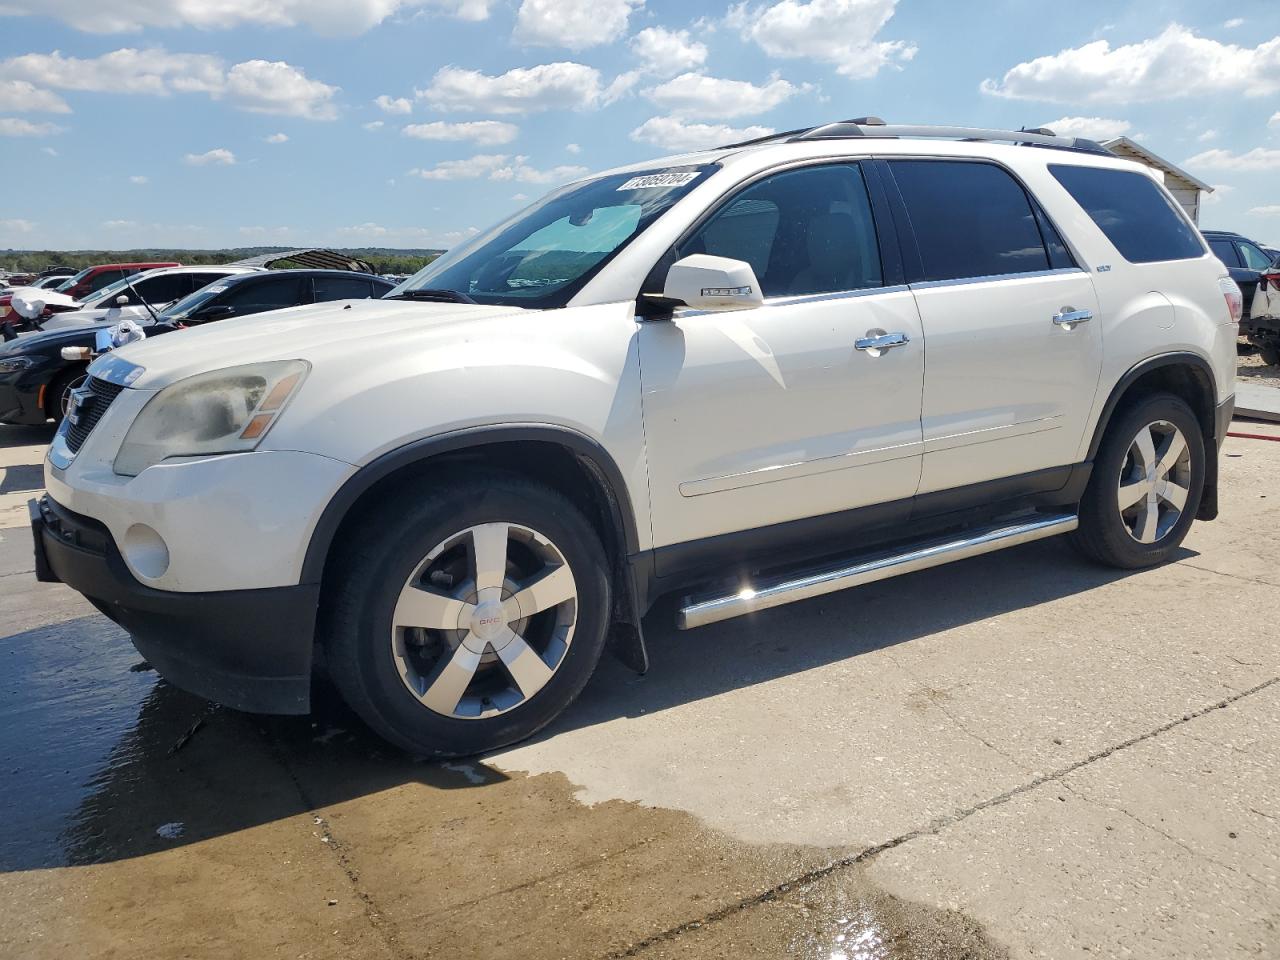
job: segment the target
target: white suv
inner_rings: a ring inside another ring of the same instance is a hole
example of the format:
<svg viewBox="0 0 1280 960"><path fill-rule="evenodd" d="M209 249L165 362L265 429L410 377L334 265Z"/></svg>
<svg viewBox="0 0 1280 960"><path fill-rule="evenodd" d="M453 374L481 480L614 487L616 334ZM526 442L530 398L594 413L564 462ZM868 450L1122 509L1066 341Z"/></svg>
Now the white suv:
<svg viewBox="0 0 1280 960"><path fill-rule="evenodd" d="M130 346L94 362L88 387L50 446L44 498L32 504L39 576L69 583L131 632L141 653L174 684L242 710L305 713L316 663L372 728L401 746L429 756L485 751L532 734L566 707L585 684L606 645L643 670L641 618L657 596L685 589L678 625L695 626L1068 531L1087 556L1122 568L1156 564L1172 556L1194 519L1216 516L1217 449L1231 417L1240 293L1186 216L1150 172L1084 141L1046 133L886 126L870 117L609 171L568 185L432 263L382 300L325 303L215 324Z"/></svg>

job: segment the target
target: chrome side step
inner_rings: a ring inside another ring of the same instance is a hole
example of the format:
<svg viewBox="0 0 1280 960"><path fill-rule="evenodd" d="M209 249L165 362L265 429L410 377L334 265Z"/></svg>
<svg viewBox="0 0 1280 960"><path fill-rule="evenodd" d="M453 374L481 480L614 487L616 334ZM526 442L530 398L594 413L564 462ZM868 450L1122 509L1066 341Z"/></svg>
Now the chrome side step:
<svg viewBox="0 0 1280 960"><path fill-rule="evenodd" d="M678 613L677 626L681 629L689 629L754 612L925 569L1071 531L1079 525L1075 514L1037 516L1032 519L969 531L965 536L927 542L895 554L875 556L855 561L841 560L832 566L809 570L789 578L766 579L755 585L747 584L735 593L687 598Z"/></svg>

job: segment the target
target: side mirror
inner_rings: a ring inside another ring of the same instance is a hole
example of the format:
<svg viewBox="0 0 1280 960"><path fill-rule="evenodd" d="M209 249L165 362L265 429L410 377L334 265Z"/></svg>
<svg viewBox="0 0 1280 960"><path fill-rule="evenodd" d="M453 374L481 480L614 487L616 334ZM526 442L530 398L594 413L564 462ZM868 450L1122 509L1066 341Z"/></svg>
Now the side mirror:
<svg viewBox="0 0 1280 960"><path fill-rule="evenodd" d="M682 259L671 266L666 278L663 293L665 299L682 302L692 309L712 311L738 310L759 307L763 302L763 296L752 267L746 262L703 254L694 254Z"/></svg>
<svg viewBox="0 0 1280 960"><path fill-rule="evenodd" d="M115 299L115 304L119 306L126 306L129 302L129 297L124 294L119 294Z"/></svg>

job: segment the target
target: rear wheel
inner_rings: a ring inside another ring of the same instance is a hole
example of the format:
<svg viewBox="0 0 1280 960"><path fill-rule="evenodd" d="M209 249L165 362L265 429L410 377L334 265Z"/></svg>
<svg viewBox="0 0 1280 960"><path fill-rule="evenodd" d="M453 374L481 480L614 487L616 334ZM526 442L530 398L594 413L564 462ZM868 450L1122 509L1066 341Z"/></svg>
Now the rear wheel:
<svg viewBox="0 0 1280 960"><path fill-rule="evenodd" d="M529 736L554 718L576 697L595 668L604 645L609 606L609 568L597 535L583 516L556 491L505 474L485 473L421 488L406 489L361 518L344 559L328 579L335 592L323 639L331 678L351 707L382 736L408 750L426 756L466 755L491 750Z"/></svg>
<svg viewBox="0 0 1280 960"><path fill-rule="evenodd" d="M1107 430L1080 507L1080 526L1071 539L1087 557L1108 565L1128 569L1150 566L1166 561L1183 541L1200 505L1205 475L1205 453L1202 432L1197 418L1184 401L1168 393L1147 397L1115 418Z"/></svg>
<svg viewBox="0 0 1280 960"><path fill-rule="evenodd" d="M1258 346L1260 356L1264 363L1268 365L1280 365L1280 343L1269 339Z"/></svg>

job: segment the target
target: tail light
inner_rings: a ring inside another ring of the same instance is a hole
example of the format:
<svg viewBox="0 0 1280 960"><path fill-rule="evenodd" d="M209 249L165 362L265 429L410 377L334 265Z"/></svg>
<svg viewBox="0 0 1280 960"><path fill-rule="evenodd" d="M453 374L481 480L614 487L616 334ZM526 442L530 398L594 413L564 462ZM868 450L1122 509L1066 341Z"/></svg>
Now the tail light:
<svg viewBox="0 0 1280 960"><path fill-rule="evenodd" d="M1220 289L1223 295L1228 309L1230 322L1240 323L1243 311L1243 299L1241 291L1233 280L1225 277L1219 279Z"/></svg>
<svg viewBox="0 0 1280 960"><path fill-rule="evenodd" d="M1260 278L1260 283L1261 289L1266 290L1268 284L1280 290L1280 272L1268 272L1262 274Z"/></svg>

